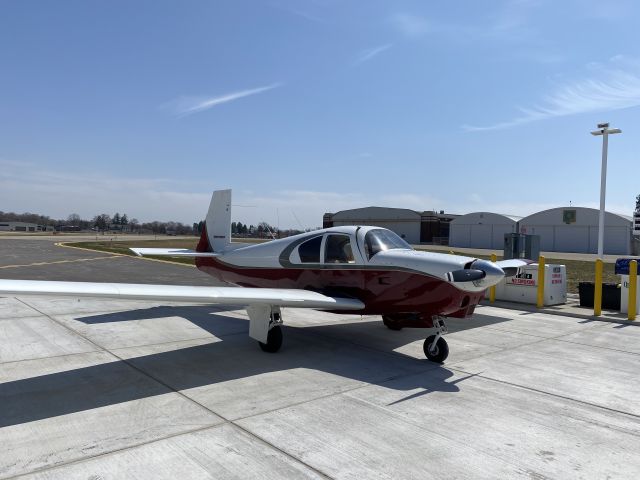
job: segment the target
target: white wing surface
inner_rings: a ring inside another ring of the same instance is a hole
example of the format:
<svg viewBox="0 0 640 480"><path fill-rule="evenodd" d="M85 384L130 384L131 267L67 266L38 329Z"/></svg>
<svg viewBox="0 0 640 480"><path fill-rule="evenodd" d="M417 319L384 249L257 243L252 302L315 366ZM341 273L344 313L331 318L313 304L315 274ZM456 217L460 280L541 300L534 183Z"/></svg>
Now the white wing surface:
<svg viewBox="0 0 640 480"><path fill-rule="evenodd" d="M505 268L518 268L529 264L533 262L531 260L513 259L507 259L509 260L505 260L497 261L495 264L499 267L504 269Z"/></svg>
<svg viewBox="0 0 640 480"><path fill-rule="evenodd" d="M212 252L198 252L194 250L187 249L167 248L131 248L130 250L139 256L160 256L183 257L215 257L220 255Z"/></svg>
<svg viewBox="0 0 640 480"><path fill-rule="evenodd" d="M506 277L510 277L516 275L519 268L528 264L533 263L529 260L513 259L507 259L509 260L504 260L494 263L504 271Z"/></svg>
<svg viewBox="0 0 640 480"><path fill-rule="evenodd" d="M307 308L326 310L358 310L364 308L364 304L356 299L333 297L302 289L288 289L187 286L110 283L13 280L0 280L0 295L32 295L111 298L179 302L193 302L219 304L228 304L244 306L257 305L270 305L284 307Z"/></svg>

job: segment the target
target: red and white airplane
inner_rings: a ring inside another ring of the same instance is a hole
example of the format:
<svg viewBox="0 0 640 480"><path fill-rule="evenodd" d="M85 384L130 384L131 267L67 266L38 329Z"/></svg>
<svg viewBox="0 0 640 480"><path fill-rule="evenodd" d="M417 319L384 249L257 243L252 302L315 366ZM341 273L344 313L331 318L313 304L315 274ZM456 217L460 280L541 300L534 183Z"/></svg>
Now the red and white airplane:
<svg viewBox="0 0 640 480"><path fill-rule="evenodd" d="M197 268L234 287L181 286L113 283L0 280L0 294L23 295L45 295L197 302L245 306L250 320L249 335L258 341L263 351L276 352L282 345L282 307L309 308L335 313L356 313L366 315L381 315L385 325L395 331L407 326L432 329L423 346L426 358L441 363L448 357L448 346L442 335L447 332L443 317L467 318L471 316L488 287L495 285L506 275L514 275L527 261L509 260L494 263L472 257L417 251L392 231L374 226L344 226L318 230L260 244L230 243L231 190L214 191L202 234L196 250L176 249L132 248L138 256L194 257Z"/></svg>

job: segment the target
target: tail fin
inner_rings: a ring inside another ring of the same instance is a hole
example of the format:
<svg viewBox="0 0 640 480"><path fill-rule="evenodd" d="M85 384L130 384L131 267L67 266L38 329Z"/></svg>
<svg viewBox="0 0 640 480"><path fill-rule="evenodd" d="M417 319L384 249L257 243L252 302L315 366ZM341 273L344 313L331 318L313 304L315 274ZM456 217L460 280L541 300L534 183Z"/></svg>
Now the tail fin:
<svg viewBox="0 0 640 480"><path fill-rule="evenodd" d="M225 190L214 191L206 218L205 225L197 251L208 251L221 252L227 249L231 242L231 189Z"/></svg>

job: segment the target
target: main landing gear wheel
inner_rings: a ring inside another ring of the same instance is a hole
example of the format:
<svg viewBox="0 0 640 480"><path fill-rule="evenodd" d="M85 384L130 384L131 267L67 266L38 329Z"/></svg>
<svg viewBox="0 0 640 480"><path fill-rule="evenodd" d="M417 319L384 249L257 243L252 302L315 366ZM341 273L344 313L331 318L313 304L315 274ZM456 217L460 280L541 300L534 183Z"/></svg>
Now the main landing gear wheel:
<svg viewBox="0 0 640 480"><path fill-rule="evenodd" d="M443 363L448 356L449 352L449 348L447 343L445 339L438 335L432 335L427 337L423 345L423 350L428 360L437 363ZM436 337L438 337L436 342Z"/></svg>
<svg viewBox="0 0 640 480"><path fill-rule="evenodd" d="M384 325L391 330L396 331L398 331L402 329L402 328L397 321L386 315L383 315L382 317Z"/></svg>
<svg viewBox="0 0 640 480"><path fill-rule="evenodd" d="M258 342L262 350L269 353L274 353L278 351L282 346L283 338L282 330L280 326L275 326L269 330L266 343Z"/></svg>

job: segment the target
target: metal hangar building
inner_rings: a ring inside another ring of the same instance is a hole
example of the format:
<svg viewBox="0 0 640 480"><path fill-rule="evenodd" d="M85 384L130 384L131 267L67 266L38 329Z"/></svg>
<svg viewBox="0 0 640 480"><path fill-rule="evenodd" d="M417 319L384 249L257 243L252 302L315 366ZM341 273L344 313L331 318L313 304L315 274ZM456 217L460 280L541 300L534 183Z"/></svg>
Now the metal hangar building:
<svg viewBox="0 0 640 480"><path fill-rule="evenodd" d="M430 211L418 212L410 209L379 207L366 207L340 211L336 213L325 213L323 219L323 229L335 226L356 225L362 225L379 226L393 231L411 244L428 243L446 244L449 236L449 223L459 215L447 214L442 211L438 212Z"/></svg>
<svg viewBox="0 0 640 480"><path fill-rule="evenodd" d="M540 250L545 251L585 253L597 253L598 239L599 210L585 207L559 207L535 213L521 219L519 223L519 232L525 234L540 235ZM604 246L604 254L611 254L630 255L632 247L632 236L633 222L631 217L605 211Z"/></svg>
<svg viewBox="0 0 640 480"><path fill-rule="evenodd" d="M487 212L474 212L468 214L462 215L451 221L449 239L449 245L459 247L494 249L502 249L504 245L504 233L516 233L518 228L518 222L521 217L511 216Z"/></svg>
<svg viewBox="0 0 640 480"><path fill-rule="evenodd" d="M0 221L0 231L25 232L36 232L47 231L47 227L45 225L41 225L33 223L22 222L12 221Z"/></svg>
<svg viewBox="0 0 640 480"><path fill-rule="evenodd" d="M540 236L540 247L541 251L586 253L597 253L599 210L585 207L559 207L538 212L523 218L489 212L475 212L464 215L456 215L430 211L420 212L408 209L379 207L366 207L325 214L323 218L323 227L351 225L372 225L390 229L395 232L411 244L442 244L457 247L502 250L504 246L504 235L508 233L520 233ZM633 221L631 217L605 211L604 254L629 255L633 249Z"/></svg>

